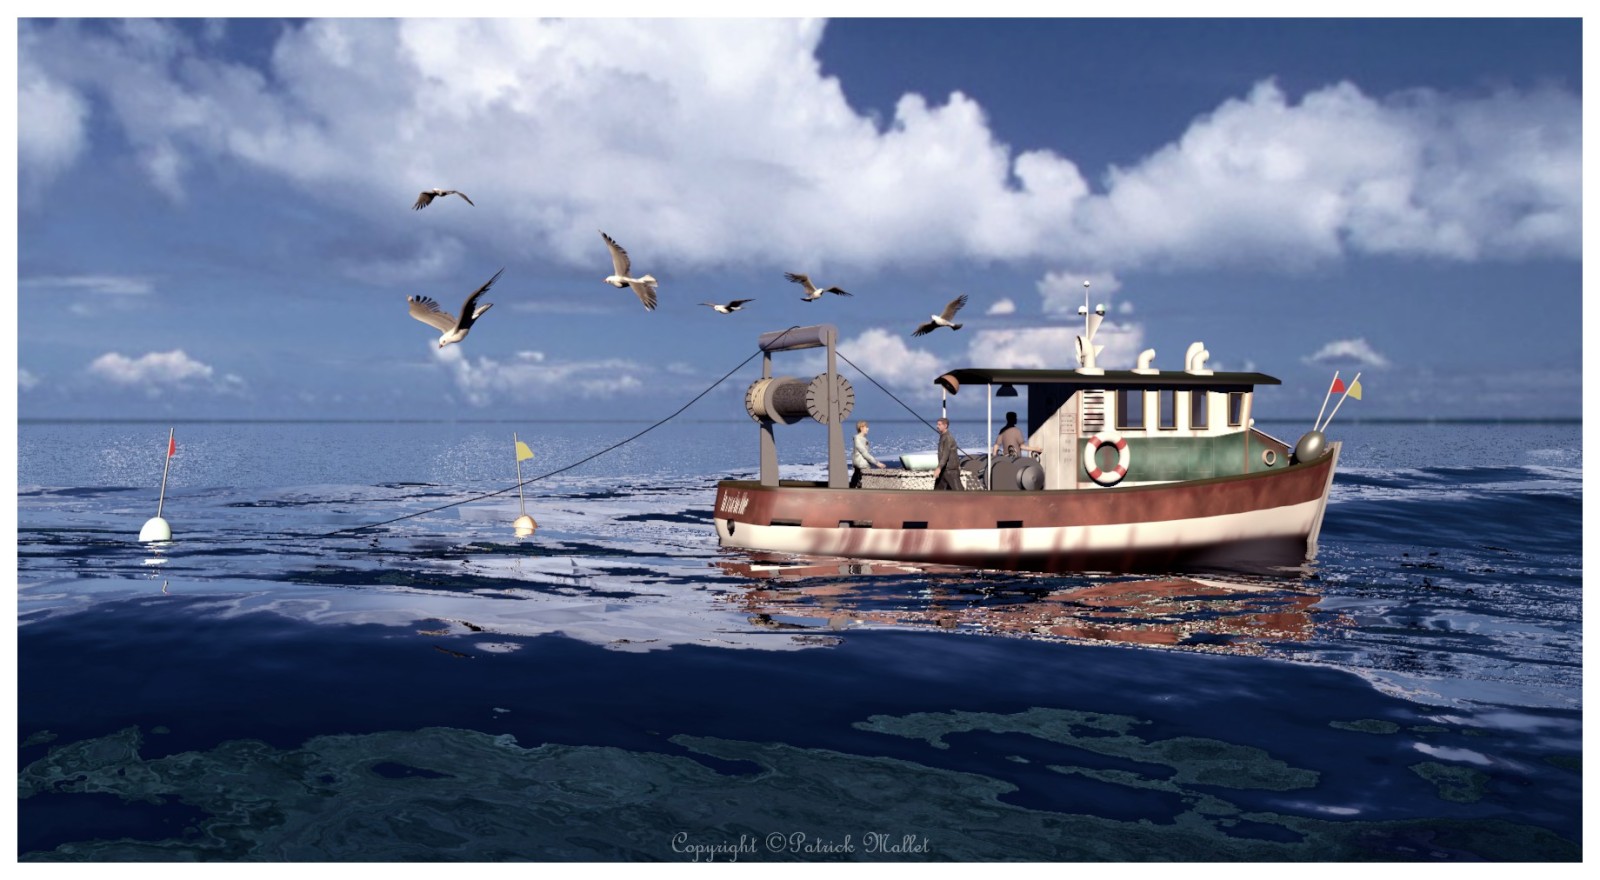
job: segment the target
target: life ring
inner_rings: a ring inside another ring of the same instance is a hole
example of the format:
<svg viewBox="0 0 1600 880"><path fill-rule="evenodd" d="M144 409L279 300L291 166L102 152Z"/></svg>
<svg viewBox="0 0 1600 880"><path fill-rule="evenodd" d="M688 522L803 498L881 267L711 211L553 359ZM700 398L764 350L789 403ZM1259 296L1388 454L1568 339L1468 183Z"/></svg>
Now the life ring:
<svg viewBox="0 0 1600 880"><path fill-rule="evenodd" d="M1275 450L1269 448L1264 450L1261 457L1264 465L1269 468L1275 466L1277 462L1278 456Z"/></svg>
<svg viewBox="0 0 1600 880"><path fill-rule="evenodd" d="M1130 462L1130 453L1126 439L1116 434L1105 435L1096 433L1087 440L1084 463L1086 472L1091 479L1103 486L1111 486L1117 483L1126 475ZM1112 444L1118 451L1118 465L1110 471L1102 471L1098 465L1097 452L1101 445Z"/></svg>

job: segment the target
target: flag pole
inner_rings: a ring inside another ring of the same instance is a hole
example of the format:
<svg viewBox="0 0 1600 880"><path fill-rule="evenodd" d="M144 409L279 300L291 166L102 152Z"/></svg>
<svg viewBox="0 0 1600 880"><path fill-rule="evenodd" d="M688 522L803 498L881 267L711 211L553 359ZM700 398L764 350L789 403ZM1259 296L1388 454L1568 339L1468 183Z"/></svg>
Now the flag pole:
<svg viewBox="0 0 1600 880"><path fill-rule="evenodd" d="M164 493L174 446L175 428L169 428L169 445L167 453L165 457L162 480L158 502L158 509L156 517L160 519L164 503Z"/></svg>
<svg viewBox="0 0 1600 880"><path fill-rule="evenodd" d="M518 445L520 441L515 431L514 434L514 455L516 462L519 496L519 509L522 515L526 515L523 488L523 481L521 476L520 465L521 457L519 453L520 449Z"/></svg>
<svg viewBox="0 0 1600 880"><path fill-rule="evenodd" d="M175 428L169 428L169 442L166 453L156 516L146 521L139 533L139 541L144 542L164 542L173 540L170 525L161 516L164 505L164 498L171 460L175 451Z"/></svg>
<svg viewBox="0 0 1600 880"><path fill-rule="evenodd" d="M1313 426L1313 431L1319 430L1317 426L1321 423L1323 414L1326 410L1328 401L1331 397L1334 386L1338 383L1339 371L1336 370L1333 382L1330 385L1321 408Z"/></svg>
<svg viewBox="0 0 1600 880"><path fill-rule="evenodd" d="M519 498L519 507L521 514L513 523L514 532L519 538L528 536L533 534L537 527L537 523L526 512L524 491L520 463L525 458L532 458L533 454L520 439L515 431L513 435ZM526 457L522 454L527 451Z"/></svg>
<svg viewBox="0 0 1600 880"><path fill-rule="evenodd" d="M1335 405L1333 412L1329 414L1327 422L1323 424L1321 430L1325 430L1328 424L1330 424L1343 402L1349 395L1348 387L1345 393ZM1355 387L1359 381L1361 373L1359 371L1352 381L1350 387Z"/></svg>

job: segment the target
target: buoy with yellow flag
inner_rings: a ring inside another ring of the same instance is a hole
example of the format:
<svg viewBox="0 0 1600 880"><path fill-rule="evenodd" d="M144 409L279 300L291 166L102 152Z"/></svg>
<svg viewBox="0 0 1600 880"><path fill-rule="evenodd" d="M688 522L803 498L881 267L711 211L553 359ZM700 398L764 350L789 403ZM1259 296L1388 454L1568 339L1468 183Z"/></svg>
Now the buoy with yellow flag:
<svg viewBox="0 0 1600 880"><path fill-rule="evenodd" d="M514 439L519 497L519 507L521 514L513 523L515 533L518 538L532 535L537 527L536 521L526 513L520 466L521 462L534 457L533 451L514 434Z"/></svg>
<svg viewBox="0 0 1600 880"><path fill-rule="evenodd" d="M163 471L157 514L143 525L139 534L139 541L144 542L170 541L172 537L170 525L161 515L164 504L164 495L171 459L175 453L175 429L169 428L169 441Z"/></svg>

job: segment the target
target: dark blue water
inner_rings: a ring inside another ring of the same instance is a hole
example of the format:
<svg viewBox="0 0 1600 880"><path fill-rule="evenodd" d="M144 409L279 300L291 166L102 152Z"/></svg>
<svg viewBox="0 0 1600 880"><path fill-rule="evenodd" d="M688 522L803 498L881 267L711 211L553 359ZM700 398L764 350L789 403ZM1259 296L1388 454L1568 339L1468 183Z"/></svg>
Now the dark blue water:
<svg viewBox="0 0 1600 880"><path fill-rule="evenodd" d="M134 537L155 508L166 426L28 423L19 427L19 858L24 860L1233 861L1573 861L1581 858L1581 429L1575 425L1349 425L1317 561L1304 572L1246 579L1193 572L1138 578L1033 575L752 557L718 551L708 514L716 479L753 472L757 438L750 422L674 422L599 460L527 487L535 535L515 537L516 491L354 534L326 535L511 486L513 429L537 452L524 477L555 469L638 431L644 424L181 424L164 510L176 540L146 547ZM786 477L821 474L822 431L795 428L778 438ZM920 425L874 422L874 449L889 455L932 447Z"/></svg>

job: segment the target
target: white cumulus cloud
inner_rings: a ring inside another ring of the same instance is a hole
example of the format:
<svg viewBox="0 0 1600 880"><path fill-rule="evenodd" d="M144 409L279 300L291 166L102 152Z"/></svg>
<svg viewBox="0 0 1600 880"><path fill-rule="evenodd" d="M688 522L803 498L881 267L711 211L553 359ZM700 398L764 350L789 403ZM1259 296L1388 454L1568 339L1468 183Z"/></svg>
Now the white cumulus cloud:
<svg viewBox="0 0 1600 880"><path fill-rule="evenodd" d="M1389 366L1390 362L1363 338L1330 341L1315 353L1302 358L1303 362L1310 364L1363 366L1373 368L1383 368Z"/></svg>
<svg viewBox="0 0 1600 880"><path fill-rule="evenodd" d="M989 315L1009 315L1016 313L1016 304L1009 298L1002 298L991 305L984 314Z"/></svg>
<svg viewBox="0 0 1600 880"><path fill-rule="evenodd" d="M1072 159L1051 150L1015 151L992 130L982 105L966 94L901 96L887 120L856 112L817 59L824 23L789 19L320 19L284 25L258 63L223 54L229 41L155 21L19 21L19 70L24 99L47 123L24 129L23 169L63 168L81 158L84 130L117 130L104 149L126 148L156 190L182 200L197 168L207 163L243 164L379 231L416 218L395 210L397 181L490 195L494 210L456 211L449 233L436 226L424 261L452 259L452 238L542 252L575 264L595 261L599 227L625 242L645 271L781 260L816 267L925 259L1051 259L1116 269L1270 261L1294 264L1355 254L1423 255L1456 260L1580 254L1581 104L1578 94L1554 88L1461 95L1422 90L1376 97L1344 82L1292 97L1270 81L1200 117L1172 144L1155 144L1139 163L1093 175L1105 185L1093 189ZM107 115L103 126L86 125L90 107Z"/></svg>
<svg viewBox="0 0 1600 880"><path fill-rule="evenodd" d="M185 352L180 349L167 352L152 352L133 359L116 352L109 352L95 359L88 367L90 373L118 384L131 385L147 385L180 384L188 381L209 379L214 372L212 367L189 357Z"/></svg>
<svg viewBox="0 0 1600 880"><path fill-rule="evenodd" d="M457 345L439 349L436 345L430 347L437 362L448 370L461 394L472 406L485 407L498 401L561 400L572 397L605 398L643 390L652 368L625 359L615 358L586 361L551 361L542 352L520 351L509 361L483 356L474 359L464 354Z"/></svg>
<svg viewBox="0 0 1600 880"><path fill-rule="evenodd" d="M24 368L18 368L18 386L20 391L29 391L38 386L41 382L41 378Z"/></svg>
<svg viewBox="0 0 1600 880"><path fill-rule="evenodd" d="M1074 369L1078 366L1075 338L1082 333L1082 327L1064 326L1051 326L1019 329L992 329L979 331L969 345L969 358L972 363L994 368L1031 369ZM1136 324L1119 325L1107 321L1096 331L1095 344L1104 348L1096 358L1101 368L1124 369L1132 367L1138 352L1143 346L1143 327Z"/></svg>
<svg viewBox="0 0 1600 880"><path fill-rule="evenodd" d="M18 116L27 122L17 127L19 183L29 195L36 195L60 173L77 161L87 145L86 126L88 107L82 96L71 86L49 76L35 64L23 62L18 67ZM24 31L23 43L28 39Z"/></svg>
<svg viewBox="0 0 1600 880"><path fill-rule="evenodd" d="M1535 255L1578 255L1581 181L1581 119L1576 95L1551 89L1462 98L1423 89L1375 99L1347 82L1319 89L1294 102L1273 82L1262 82L1243 98L1231 100L1192 124L1182 137L1129 168L1112 170L1106 194L1078 217L1090 251L1119 266L1275 262L1303 263L1349 253L1422 255L1462 260Z"/></svg>

